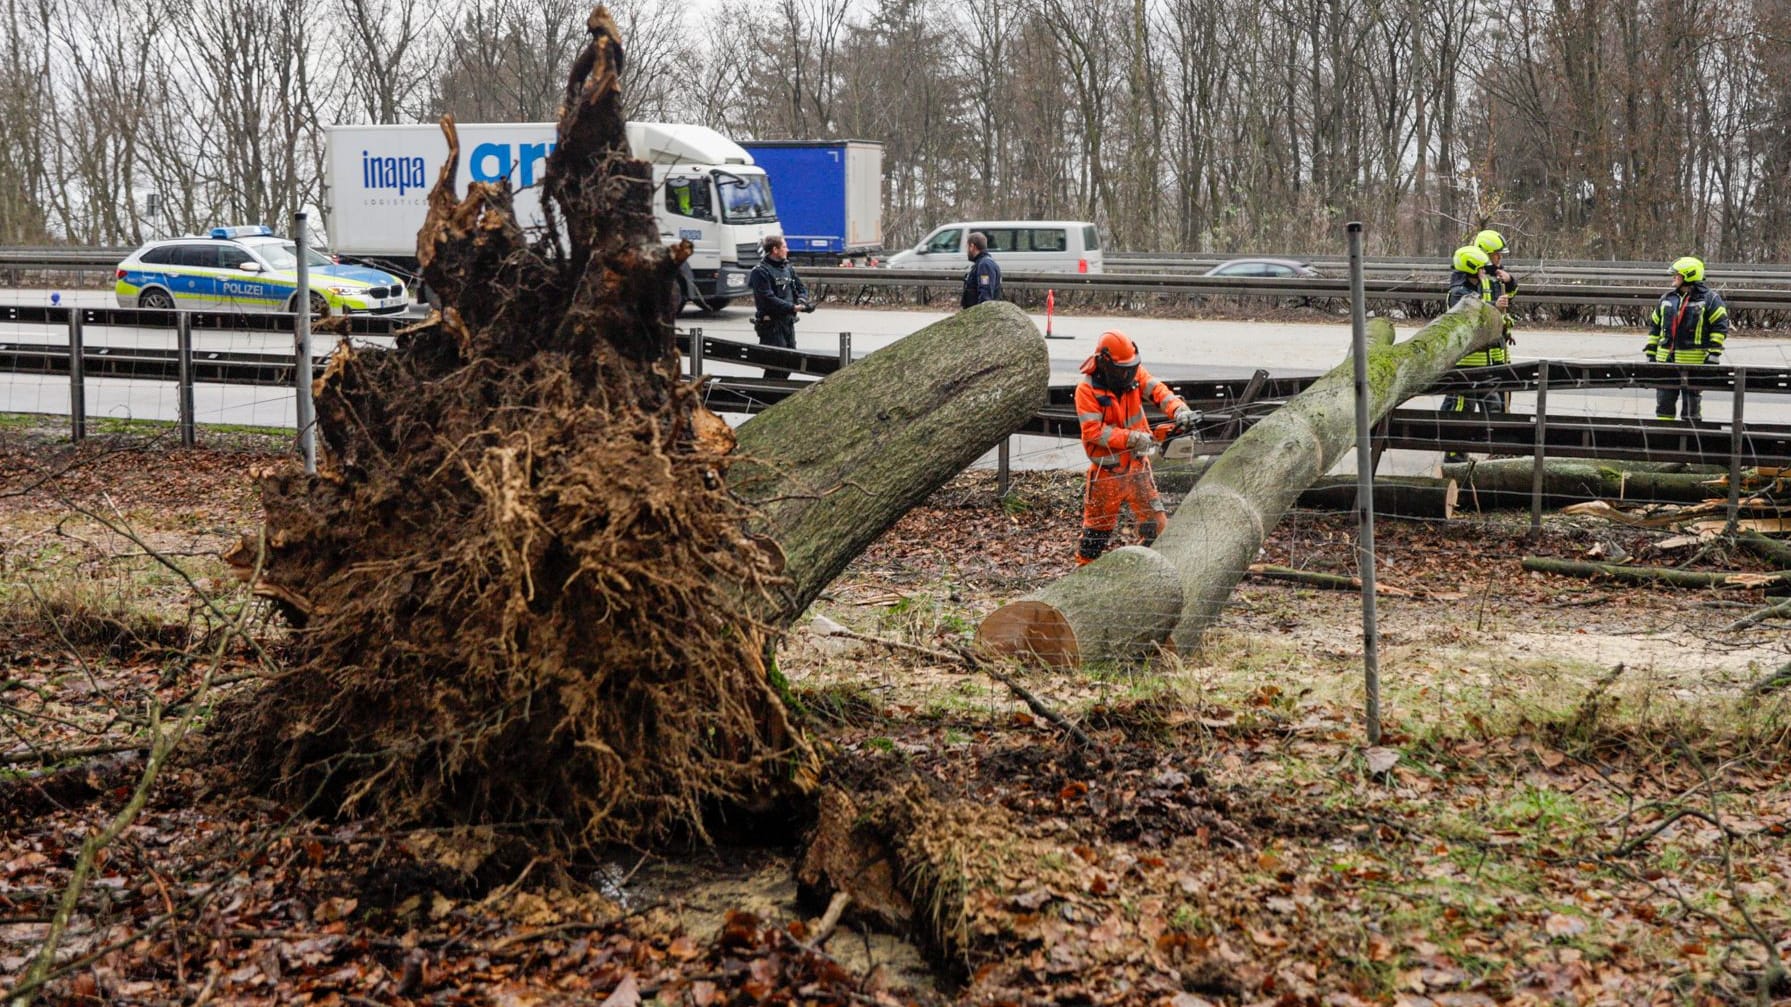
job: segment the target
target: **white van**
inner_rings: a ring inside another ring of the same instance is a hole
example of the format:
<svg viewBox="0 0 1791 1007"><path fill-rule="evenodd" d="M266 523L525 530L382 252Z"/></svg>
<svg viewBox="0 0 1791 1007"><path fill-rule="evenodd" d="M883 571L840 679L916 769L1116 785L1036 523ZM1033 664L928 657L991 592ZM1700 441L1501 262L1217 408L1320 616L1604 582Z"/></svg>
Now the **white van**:
<svg viewBox="0 0 1791 1007"><path fill-rule="evenodd" d="M885 264L892 268L919 269L959 269L967 265L966 239L971 232L980 232L988 237L988 249L1005 273L1060 272L1103 273L1104 261L1095 224L1080 221L991 221L950 223L934 229L919 245L890 256Z"/></svg>

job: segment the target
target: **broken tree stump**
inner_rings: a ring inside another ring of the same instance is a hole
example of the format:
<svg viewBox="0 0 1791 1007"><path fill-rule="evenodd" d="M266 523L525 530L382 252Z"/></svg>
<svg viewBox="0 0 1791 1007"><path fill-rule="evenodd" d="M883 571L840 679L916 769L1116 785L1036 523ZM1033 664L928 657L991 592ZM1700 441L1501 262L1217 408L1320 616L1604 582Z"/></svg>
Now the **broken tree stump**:
<svg viewBox="0 0 1791 1007"><path fill-rule="evenodd" d="M1025 423L1047 402L1050 367L1044 340L1029 318L1010 302L988 302L928 326L785 399L743 424L730 484L757 512L751 528L775 540L785 556L784 582L776 587L766 621L781 627L800 616L822 589L896 520Z"/></svg>
<svg viewBox="0 0 1791 1007"><path fill-rule="evenodd" d="M629 154L622 113L620 36L601 6L569 79L543 189L544 231L529 235L518 225L508 184L473 183L463 197L452 188L460 151L451 121L444 120L450 155L431 194L417 254L442 310L399 336L394 350L338 348L317 388L317 415L323 450L316 476L289 462L260 478L267 532L243 542L232 559L296 619L291 670L218 716L219 749L255 789L390 825L523 823L563 848L701 834L712 812L754 807L806 789L816 764L770 683L762 659L769 630L742 600L766 597L777 580L777 555L746 532L752 513L727 490L734 435L681 377L672 331L675 276L690 247L662 245L651 209L652 170Z"/></svg>
<svg viewBox="0 0 1791 1007"><path fill-rule="evenodd" d="M1139 660L1167 643L1184 652L1192 651L1254 559L1266 535L1304 489L1318 480L1354 442L1354 378L1347 360L1247 432L1216 460L1177 510L1147 558L1116 551L989 615L978 628L978 642L988 650L1059 667ZM1463 300L1403 344L1389 345L1382 328L1370 342L1368 367L1372 417L1379 418L1406 399L1421 393L1464 354L1503 337L1499 313L1488 305ZM1180 581L1179 612L1168 612L1161 583L1167 570Z"/></svg>

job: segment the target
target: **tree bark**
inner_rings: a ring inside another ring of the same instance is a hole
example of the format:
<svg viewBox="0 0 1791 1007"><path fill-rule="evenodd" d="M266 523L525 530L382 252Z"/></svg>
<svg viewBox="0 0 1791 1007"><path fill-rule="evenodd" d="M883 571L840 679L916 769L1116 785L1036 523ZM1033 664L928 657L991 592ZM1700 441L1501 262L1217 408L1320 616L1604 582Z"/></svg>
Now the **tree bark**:
<svg viewBox="0 0 1791 1007"><path fill-rule="evenodd" d="M1726 492L1710 483L1722 474L1714 468L1708 472L1655 470L1639 467L1644 463L1550 460L1543 465L1543 502L1545 507L1556 508L1594 499L1634 502L1698 503ZM1461 485L1461 504L1470 510L1525 509L1531 505L1533 458L1517 458L1444 465L1442 474Z"/></svg>
<svg viewBox="0 0 1791 1007"><path fill-rule="evenodd" d="M1786 579L1784 573L1764 573L1702 572L1653 567L1641 567L1567 560L1533 556L1523 558L1522 567L1527 570L1569 576L1592 578L1604 577L1627 582L1690 588L1721 587L1760 587Z"/></svg>
<svg viewBox="0 0 1791 1007"><path fill-rule="evenodd" d="M1374 481L1374 502L1376 516L1389 518L1452 519L1458 503L1458 488L1455 479L1418 476L1379 476ZM1304 509L1327 511L1354 511L1358 483L1353 475L1326 476L1300 493L1295 504ZM1210 466L1213 456L1193 458L1191 462L1167 463L1156 470L1159 489L1167 493L1187 493Z"/></svg>
<svg viewBox="0 0 1791 1007"><path fill-rule="evenodd" d="M728 480L738 495L757 510L752 529L775 540L784 553L786 583L775 591L767 621L780 626L793 621L848 564L901 516L1036 414L1047 403L1049 357L1039 331L1019 308L1007 302L989 302L935 323L859 361L771 407L738 428L738 456Z"/></svg>
<svg viewBox="0 0 1791 1007"><path fill-rule="evenodd" d="M1741 534L1738 541L1744 547L1762 558L1778 565L1781 570L1791 570L1791 545L1768 537L1757 531L1747 530Z"/></svg>
<svg viewBox="0 0 1791 1007"><path fill-rule="evenodd" d="M1347 360L1247 432L1215 461L1180 507L1151 551L1155 560L1116 550L1037 593L994 612L979 627L978 642L991 652L1026 658L1061 667L1138 660L1166 643L1191 652L1255 557L1264 539L1304 489L1316 482L1354 442L1353 369ZM1368 392L1374 419L1384 415L1402 401L1420 393L1466 353L1501 339L1500 315L1488 305L1463 301L1404 344L1388 345L1376 339L1368 352ZM1162 586L1166 566L1180 582L1179 612L1166 603L1174 594ZM1028 646L1035 640L1057 641L1051 646Z"/></svg>

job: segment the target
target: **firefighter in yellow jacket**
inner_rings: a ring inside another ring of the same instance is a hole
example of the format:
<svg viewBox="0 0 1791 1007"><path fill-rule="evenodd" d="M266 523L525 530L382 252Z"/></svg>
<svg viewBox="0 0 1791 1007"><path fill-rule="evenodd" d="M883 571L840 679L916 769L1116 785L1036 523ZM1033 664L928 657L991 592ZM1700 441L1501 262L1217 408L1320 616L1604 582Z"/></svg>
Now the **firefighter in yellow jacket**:
<svg viewBox="0 0 1791 1007"><path fill-rule="evenodd" d="M1156 441L1145 415L1144 404L1147 399L1184 428L1192 427L1198 415L1167 387L1143 369L1136 344L1121 332L1107 331L1100 337L1095 354L1086 360L1081 369L1084 376L1076 388L1075 399L1084 450L1090 460L1086 478L1082 535L1076 556L1079 566L1093 561L1109 548L1123 507L1130 507L1144 544L1152 543L1168 522L1155 485L1148 456Z"/></svg>
<svg viewBox="0 0 1791 1007"><path fill-rule="evenodd" d="M1699 365L1716 365L1723 350L1729 328L1729 313L1720 295L1705 284L1705 263L1695 256L1684 256L1672 263L1673 288L1663 295L1650 317L1648 340L1643 353L1651 362ZM1701 421L1702 390L1674 385L1657 389L1657 419L1673 421L1676 402L1680 407L1680 418L1689 421Z"/></svg>

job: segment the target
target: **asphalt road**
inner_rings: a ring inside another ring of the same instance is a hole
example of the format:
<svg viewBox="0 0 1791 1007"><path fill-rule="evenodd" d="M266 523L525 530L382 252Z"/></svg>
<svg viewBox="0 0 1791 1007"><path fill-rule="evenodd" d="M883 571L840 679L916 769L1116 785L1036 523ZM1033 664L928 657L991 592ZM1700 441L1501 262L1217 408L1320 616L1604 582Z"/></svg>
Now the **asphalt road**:
<svg viewBox="0 0 1791 1007"><path fill-rule="evenodd" d="M1071 383L1101 333L1115 327L1138 341L1147 368L1163 378L1215 378L1247 376L1260 366L1277 375L1320 374L1346 357L1350 340L1348 318L1340 314L1334 321L1297 323L1086 316L1054 318L1049 346L1053 383ZM797 325L799 348L835 353L842 332L850 333L853 355L864 356L948 314L944 312L846 308L824 305ZM1518 332L1517 360L1640 361L1644 334L1636 332L1553 330ZM200 385L194 394L200 423L294 426L292 396L279 389ZM92 377L87 386L89 416L173 419L176 408L173 383ZM1550 414L1640 418L1653 416L1652 393L1641 390L1569 392L1551 392ZM0 411L67 414L67 379L0 372ZM1077 444L1039 437L1016 437L1011 458L1016 467L1077 467L1084 463ZM1791 338L1732 338L1724 360L1735 365L1791 367ZM195 351L290 352L292 341L284 336L196 332ZM737 305L712 318L687 312L679 326L726 338L753 342L749 311ZM89 346L172 347L171 332L89 327L84 334ZM65 342L65 329L0 323L0 342ZM1751 400L1747 414L1754 422L1791 423L1791 396ZM1382 464L1395 472L1428 472L1441 457L1436 452L1394 452ZM0 304L49 304L50 291L0 289ZM64 291L60 302L102 307L115 305L108 291ZM1715 420L1730 414L1729 396L1712 392L1705 396L1705 415ZM719 363L708 368L715 373L753 374L755 368ZM1533 396L1516 395L1513 412L1532 412ZM1396 325L1402 340L1420 328L1413 323ZM994 465L993 451L978 464ZM1346 459L1340 470L1349 471L1354 459ZM1046 318L1033 316L1042 331Z"/></svg>

